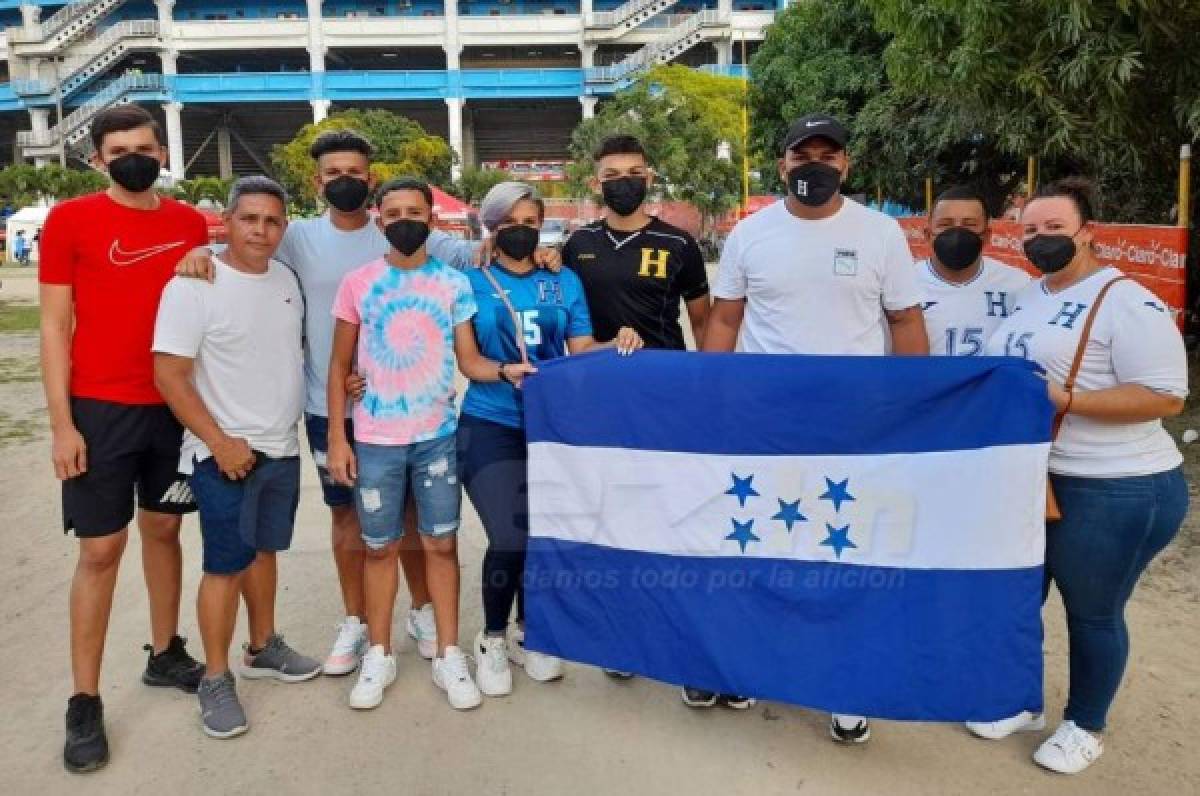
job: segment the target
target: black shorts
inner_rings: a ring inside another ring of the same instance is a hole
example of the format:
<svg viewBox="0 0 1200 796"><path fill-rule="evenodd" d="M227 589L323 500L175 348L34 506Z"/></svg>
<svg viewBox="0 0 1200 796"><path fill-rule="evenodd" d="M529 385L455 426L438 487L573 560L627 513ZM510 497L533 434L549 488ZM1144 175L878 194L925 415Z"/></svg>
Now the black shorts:
<svg viewBox="0 0 1200 796"><path fill-rule="evenodd" d="M126 528L133 518L135 504L144 510L172 514L184 514L196 509L188 479L178 472L183 429L166 405L130 405L85 398L71 398L73 421L86 442L86 473L62 482L64 531L74 530L78 537L102 537Z"/></svg>

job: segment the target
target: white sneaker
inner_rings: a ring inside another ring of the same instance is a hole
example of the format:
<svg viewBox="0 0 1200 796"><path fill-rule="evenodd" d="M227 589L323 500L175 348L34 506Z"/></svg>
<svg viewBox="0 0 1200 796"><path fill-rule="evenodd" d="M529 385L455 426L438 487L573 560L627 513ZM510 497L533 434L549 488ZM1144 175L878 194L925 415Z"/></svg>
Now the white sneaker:
<svg viewBox="0 0 1200 796"><path fill-rule="evenodd" d="M1042 731L1045 727L1045 721L1044 714L1027 711L1023 711L1014 716L991 722L965 722L967 729L973 734L981 738L992 740L999 740L1017 732Z"/></svg>
<svg viewBox="0 0 1200 796"><path fill-rule="evenodd" d="M363 658L358 681L350 693L349 700L350 707L356 709L372 709L381 704L385 689L395 681L397 672L394 656L386 654L382 645L376 645L371 647Z"/></svg>
<svg viewBox="0 0 1200 796"><path fill-rule="evenodd" d="M431 660L436 656L437 642L437 634L433 606L431 602L417 609L409 610L406 622L406 630L408 635L416 641L419 655L426 660Z"/></svg>
<svg viewBox="0 0 1200 796"><path fill-rule="evenodd" d="M457 646L446 647L442 657L435 657L432 666L432 676L434 684L445 691L450 705L457 710L466 710L480 706L483 697L469 673L466 656Z"/></svg>
<svg viewBox="0 0 1200 796"><path fill-rule="evenodd" d="M517 629L513 635L513 644L509 645L508 657L511 662L522 667L530 678L538 682L548 682L563 678L564 668L562 660L556 657L524 649L524 630Z"/></svg>
<svg viewBox="0 0 1200 796"><path fill-rule="evenodd" d="M475 637L474 648L474 656L479 690L489 697L505 696L512 692L512 675L507 656L507 643L503 637L487 636L482 631Z"/></svg>
<svg viewBox="0 0 1200 796"><path fill-rule="evenodd" d="M367 627L356 616L348 616L337 626L338 632L332 650L323 665L324 674L336 676L349 674L357 668L368 647Z"/></svg>
<svg viewBox="0 0 1200 796"><path fill-rule="evenodd" d="M1080 773L1098 759L1103 752L1103 742L1099 737L1077 726L1073 721L1068 720L1061 723L1053 735L1042 744L1034 754L1034 761L1043 767L1056 772L1066 774Z"/></svg>

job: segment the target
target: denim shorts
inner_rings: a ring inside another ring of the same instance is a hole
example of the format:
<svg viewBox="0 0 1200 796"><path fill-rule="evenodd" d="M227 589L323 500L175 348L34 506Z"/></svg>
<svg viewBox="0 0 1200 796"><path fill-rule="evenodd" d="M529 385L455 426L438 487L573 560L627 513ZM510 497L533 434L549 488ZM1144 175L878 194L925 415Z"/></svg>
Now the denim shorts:
<svg viewBox="0 0 1200 796"><path fill-rule="evenodd" d="M305 413L306 436L316 465L325 504L330 507L350 506L354 502L353 489L334 482L327 467L329 419L323 416ZM353 446L354 440L352 423L348 418L345 422L347 439Z"/></svg>
<svg viewBox="0 0 1200 796"><path fill-rule="evenodd" d="M259 551L281 551L290 548L299 498L300 467L299 457L273 458L263 457L246 478L239 481L227 479L218 469L215 458L195 462L190 482L199 510L203 552L203 571L210 574L227 575L237 574L250 566Z"/></svg>
<svg viewBox="0 0 1200 796"><path fill-rule="evenodd" d="M455 534L459 528L461 495L456 462L456 434L451 434L437 439L405 445L378 445L356 442L357 478L354 492L364 543L372 549L380 549L403 535L403 520L406 492L410 489L417 509L418 527L421 534L432 537L440 537Z"/></svg>

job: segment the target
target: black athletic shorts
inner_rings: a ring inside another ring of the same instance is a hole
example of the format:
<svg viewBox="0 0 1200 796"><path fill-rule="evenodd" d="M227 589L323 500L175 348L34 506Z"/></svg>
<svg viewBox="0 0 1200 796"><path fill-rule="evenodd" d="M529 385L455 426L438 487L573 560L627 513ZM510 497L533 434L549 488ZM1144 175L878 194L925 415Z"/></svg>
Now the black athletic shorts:
<svg viewBox="0 0 1200 796"><path fill-rule="evenodd" d="M135 504L142 509L169 514L184 514L195 510L195 503L187 478L178 473L183 428L166 405L130 405L85 398L71 398L73 419L86 444L86 472L62 483L64 531L74 530L78 537L101 537L117 532L128 526L133 518Z"/></svg>

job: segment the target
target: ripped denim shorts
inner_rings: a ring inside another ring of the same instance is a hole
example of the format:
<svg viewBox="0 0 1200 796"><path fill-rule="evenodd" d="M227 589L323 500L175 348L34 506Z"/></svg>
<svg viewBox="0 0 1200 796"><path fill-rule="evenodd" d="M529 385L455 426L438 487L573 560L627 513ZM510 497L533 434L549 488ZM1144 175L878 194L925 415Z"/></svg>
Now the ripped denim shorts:
<svg viewBox="0 0 1200 796"><path fill-rule="evenodd" d="M402 537L406 488L411 488L416 508L420 533L433 538L456 534L460 523L461 489L457 474L455 433L437 439L405 445L378 445L356 442L357 476L354 493L364 544L373 549L379 549Z"/></svg>

